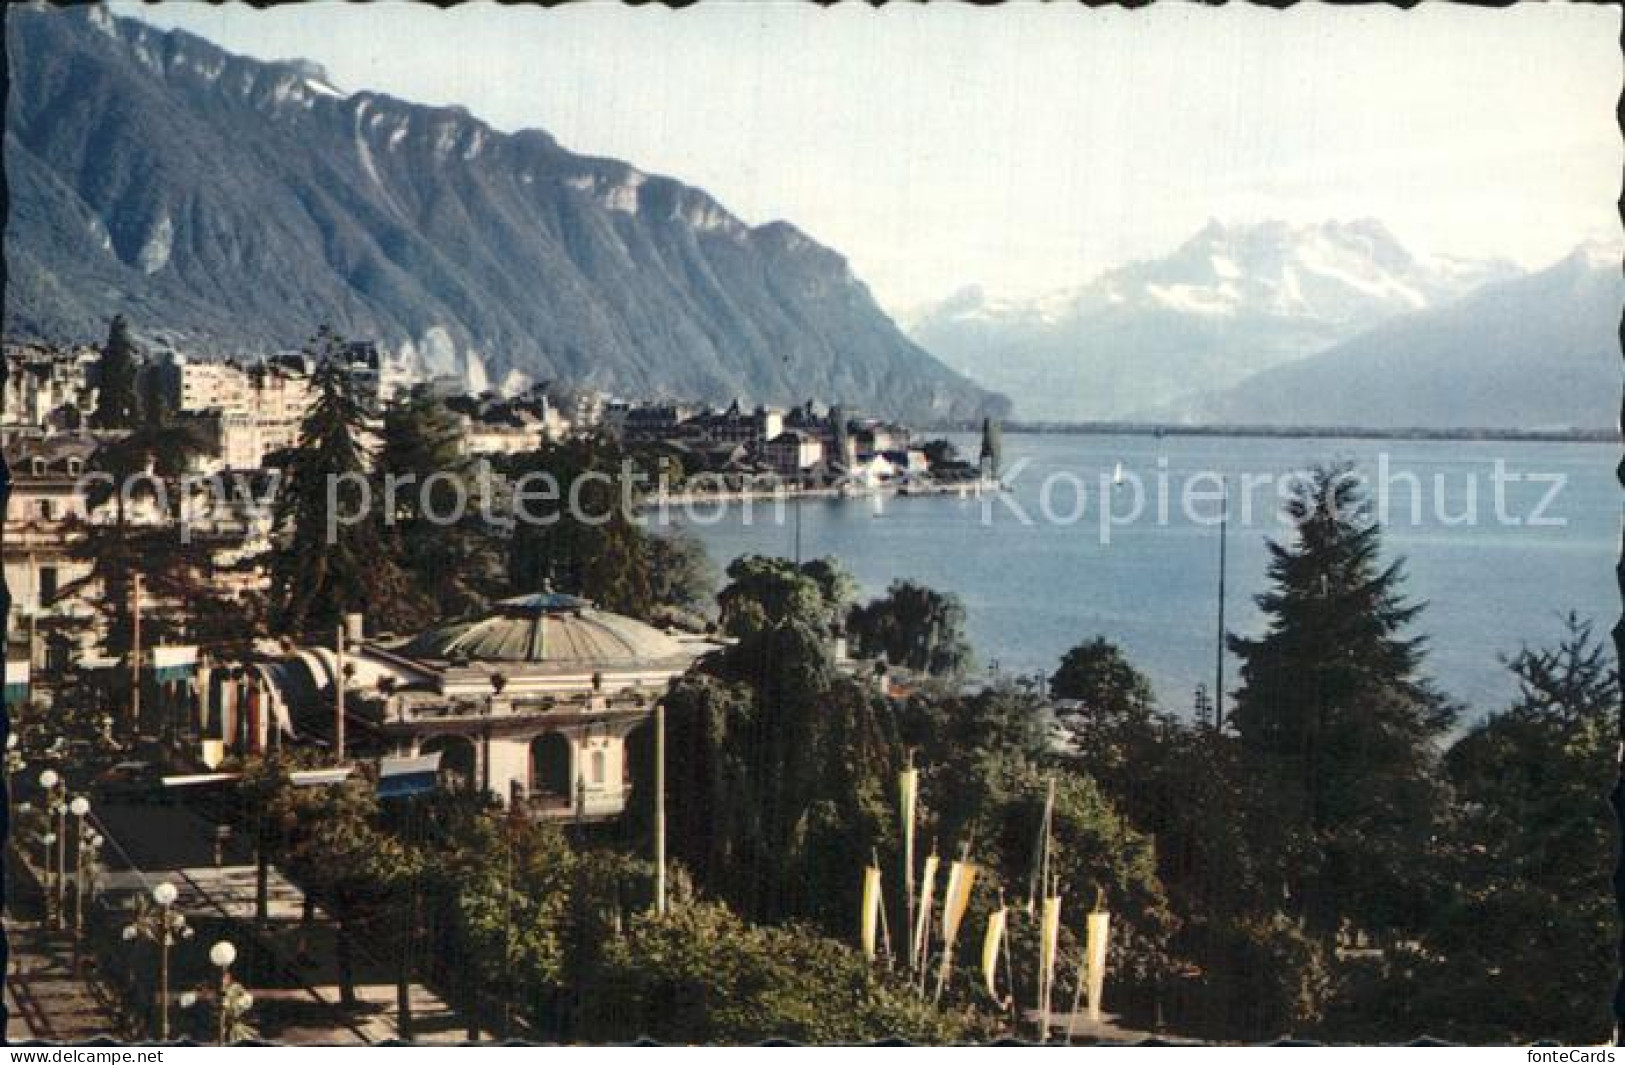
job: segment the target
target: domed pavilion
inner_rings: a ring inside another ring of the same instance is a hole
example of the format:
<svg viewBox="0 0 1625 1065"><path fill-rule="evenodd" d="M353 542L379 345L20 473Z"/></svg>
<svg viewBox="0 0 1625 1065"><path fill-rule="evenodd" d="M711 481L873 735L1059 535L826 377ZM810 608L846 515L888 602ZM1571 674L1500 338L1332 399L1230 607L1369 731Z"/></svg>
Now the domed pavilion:
<svg viewBox="0 0 1625 1065"><path fill-rule="evenodd" d="M441 772L540 816L600 820L621 814L628 796L626 737L649 719L669 685L715 644L599 609L586 599L547 592L500 601L486 614L440 626L404 640L363 641L345 651L346 705L382 707L382 714L355 722L396 755L441 754ZM304 649L285 661L299 666L303 686L319 696L305 702L331 707L336 655L328 648ZM320 729L320 715L301 715Z"/></svg>

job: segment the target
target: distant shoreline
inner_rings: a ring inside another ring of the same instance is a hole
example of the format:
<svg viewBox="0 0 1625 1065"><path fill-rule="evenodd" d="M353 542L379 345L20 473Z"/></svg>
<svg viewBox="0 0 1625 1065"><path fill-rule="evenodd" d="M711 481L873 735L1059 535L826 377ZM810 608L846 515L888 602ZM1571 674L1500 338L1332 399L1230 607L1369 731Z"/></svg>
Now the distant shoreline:
<svg viewBox="0 0 1625 1065"><path fill-rule="evenodd" d="M653 509L739 502L797 502L804 499L858 500L886 497L965 495L1002 492L1004 486L996 479L978 478L960 481L939 481L921 478L902 484L890 484L862 487L840 487L740 489L722 489L711 491L681 491L647 495L637 500L636 509Z"/></svg>
<svg viewBox="0 0 1625 1065"><path fill-rule="evenodd" d="M1245 425L1200 425L1123 422L1027 422L1012 420L1004 423L1005 432L1013 433L1069 435L1123 435L1254 438L1296 438L1313 439L1336 438L1410 440L1597 443L1618 445L1623 439L1617 429L1580 430L1455 429L1343 427Z"/></svg>

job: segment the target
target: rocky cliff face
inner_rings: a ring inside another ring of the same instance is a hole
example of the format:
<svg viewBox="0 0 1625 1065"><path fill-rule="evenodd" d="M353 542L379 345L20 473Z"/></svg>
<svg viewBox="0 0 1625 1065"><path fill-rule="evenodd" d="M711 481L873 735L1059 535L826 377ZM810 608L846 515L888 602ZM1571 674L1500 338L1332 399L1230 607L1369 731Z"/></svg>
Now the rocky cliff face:
<svg viewBox="0 0 1625 1065"><path fill-rule="evenodd" d="M3 150L12 197L7 236L6 335L74 340L98 339L115 311L150 333L169 333L189 347L222 354L295 348L322 322L411 354L427 369L510 387L557 378L629 394L788 403L808 398L915 419L966 419L1002 410L1005 403L942 365L896 329L843 259L785 222L747 226L700 190L617 161L574 155L541 131L499 134L459 108L427 108L369 92L344 93L311 63L267 63L236 57L184 32L165 32L91 8L12 8L5 19L12 80Z"/></svg>

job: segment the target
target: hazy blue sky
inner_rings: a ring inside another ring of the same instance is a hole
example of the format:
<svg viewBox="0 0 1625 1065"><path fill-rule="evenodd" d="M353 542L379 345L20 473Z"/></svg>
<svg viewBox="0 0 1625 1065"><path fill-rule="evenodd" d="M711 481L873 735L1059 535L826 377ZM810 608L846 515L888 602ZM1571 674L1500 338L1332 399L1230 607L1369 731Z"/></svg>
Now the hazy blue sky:
<svg viewBox="0 0 1625 1065"><path fill-rule="evenodd" d="M979 9L957 5L817 8L790 2L754 5L715 2L681 12L597 2L550 10L471 5L444 12L419 4L349 6L330 2L264 11L174 3L114 8L260 58L308 57L325 65L341 89L375 89L417 102L462 104L501 130L541 126L577 152L611 156L702 186L752 224L783 217L846 254L879 297L895 311L975 282L997 291L1035 291L1081 283L1103 267L1168 251L1209 220L1380 218L1416 250L1511 257L1533 266L1559 257L1581 240L1613 235L1623 151L1612 113L1621 86L1617 10L1592 5L1529 4L1499 11L1444 5L1410 12L1299 6L1280 13L1233 5L1218 10L1162 4L1134 13L1067 6Z"/></svg>

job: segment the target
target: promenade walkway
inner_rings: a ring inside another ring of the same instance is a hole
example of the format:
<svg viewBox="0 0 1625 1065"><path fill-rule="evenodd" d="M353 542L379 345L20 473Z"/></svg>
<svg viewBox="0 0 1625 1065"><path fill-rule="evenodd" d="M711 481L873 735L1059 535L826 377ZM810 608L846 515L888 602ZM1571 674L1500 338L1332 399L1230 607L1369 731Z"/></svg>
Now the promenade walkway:
<svg viewBox="0 0 1625 1065"><path fill-rule="evenodd" d="M178 906L195 925L210 927L209 935L221 935L237 944L240 960L234 971L256 998L251 1020L263 1038L292 1043L369 1044L401 1038L393 958L381 956L364 937L354 947L356 1006L341 1006L336 932L330 916L317 906L308 925L304 922L304 893L273 866L268 873L268 918L262 930L255 927L255 868L234 845L218 867L213 863L214 826L192 811L172 807L101 811L102 829L119 846L104 850L103 890L110 894L145 892L162 879L179 888ZM466 1038L466 1024L439 996L418 981L410 985L413 1039L426 1043L456 1043ZM262 955L257 965L252 961L256 943Z"/></svg>
<svg viewBox="0 0 1625 1065"><path fill-rule="evenodd" d="M121 1036L111 995L99 985L75 973L71 937L65 933L51 931L45 926L43 900L37 881L13 859L9 863L4 926L9 950L4 992L7 1017L5 1036L8 1043L32 1040L67 1043L84 1042L97 1037Z"/></svg>

